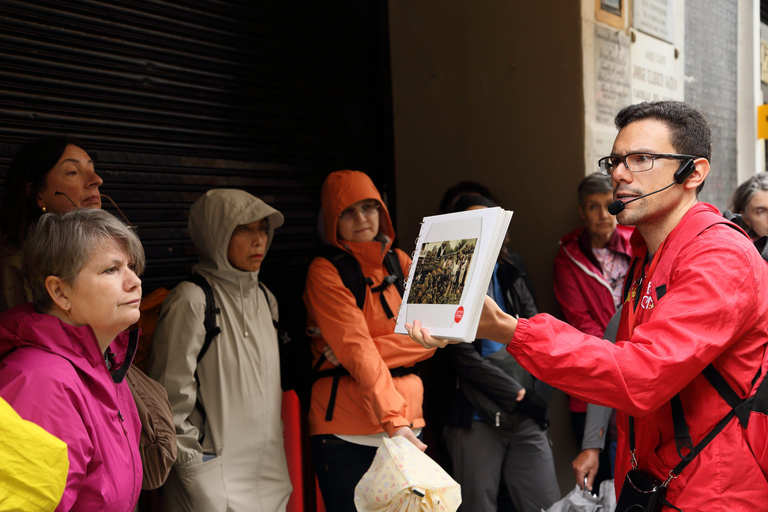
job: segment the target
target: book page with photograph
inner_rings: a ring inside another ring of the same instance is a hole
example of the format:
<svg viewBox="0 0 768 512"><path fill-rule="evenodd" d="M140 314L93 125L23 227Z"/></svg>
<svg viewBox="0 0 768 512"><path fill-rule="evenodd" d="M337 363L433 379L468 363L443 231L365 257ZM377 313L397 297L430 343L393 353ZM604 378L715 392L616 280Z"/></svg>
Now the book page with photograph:
<svg viewBox="0 0 768 512"><path fill-rule="evenodd" d="M406 289L398 315L395 333L407 334L403 325L417 319L437 337L470 342L474 340L484 297L513 212L496 207L427 217L423 221L406 284Z"/></svg>
<svg viewBox="0 0 768 512"><path fill-rule="evenodd" d="M419 258L417 262L413 280L410 285L410 293L408 303L413 304L460 304L462 294L475 249L477 238L426 243L422 245Z"/></svg>

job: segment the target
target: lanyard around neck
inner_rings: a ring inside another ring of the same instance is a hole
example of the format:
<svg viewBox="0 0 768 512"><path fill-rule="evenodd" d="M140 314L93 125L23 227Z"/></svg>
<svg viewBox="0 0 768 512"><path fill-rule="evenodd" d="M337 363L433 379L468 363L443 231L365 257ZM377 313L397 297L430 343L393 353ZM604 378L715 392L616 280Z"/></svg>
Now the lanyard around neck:
<svg viewBox="0 0 768 512"><path fill-rule="evenodd" d="M628 325L628 339L631 338L638 319L637 310L641 307L640 304L644 295L643 288L646 284L650 284L652 275L661 259L666 240L666 238L657 252L652 258L648 271L643 275L645 264L641 265L635 272L633 279L637 284L633 285L630 289L628 296L628 300L630 301L627 319ZM637 280L638 275L642 275L638 282ZM637 297L638 291L640 296Z"/></svg>

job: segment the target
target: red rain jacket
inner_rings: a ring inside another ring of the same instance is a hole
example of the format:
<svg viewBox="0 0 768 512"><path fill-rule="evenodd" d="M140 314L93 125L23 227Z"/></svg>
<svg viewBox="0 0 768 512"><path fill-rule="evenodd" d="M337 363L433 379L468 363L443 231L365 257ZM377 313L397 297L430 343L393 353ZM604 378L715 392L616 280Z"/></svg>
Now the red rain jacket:
<svg viewBox="0 0 768 512"><path fill-rule="evenodd" d="M700 372L711 362L742 398L748 396L757 369L764 364L768 326L768 297L763 286L768 282L768 267L745 235L721 223L696 234L691 218L696 215L709 215L714 223L723 221L715 207L698 202L668 236L657 269L642 286L637 324L630 339L627 314L630 308L625 306L616 345L583 333L545 314L520 322L507 350L531 373L550 384L587 401L618 409L619 440L616 461L617 495L630 465L628 442L628 414L635 417L638 467L664 481L680 460L675 446L670 399L679 393L694 445L699 442L730 409ZM670 484L667 499L685 512L704 510L730 512L765 510L768 499L768 484L746 443L743 429L736 418ZM647 249L639 232L632 236L633 253L642 262Z"/></svg>

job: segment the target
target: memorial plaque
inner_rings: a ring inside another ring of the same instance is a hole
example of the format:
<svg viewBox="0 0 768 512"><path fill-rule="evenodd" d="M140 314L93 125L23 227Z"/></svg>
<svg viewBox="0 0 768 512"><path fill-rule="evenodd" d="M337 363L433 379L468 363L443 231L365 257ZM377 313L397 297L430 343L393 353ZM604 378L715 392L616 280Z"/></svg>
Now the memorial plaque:
<svg viewBox="0 0 768 512"><path fill-rule="evenodd" d="M762 39L760 40L761 62L761 82L768 84L768 41Z"/></svg>
<svg viewBox="0 0 768 512"><path fill-rule="evenodd" d="M682 101L684 92L683 75L682 67L675 57L675 50L673 45L658 40L658 39L636 32L636 40L632 45L631 52L632 72L631 77L632 103L647 101L676 100Z"/></svg>
<svg viewBox="0 0 768 512"><path fill-rule="evenodd" d="M630 62L630 40L623 32L595 25L594 40L595 103L595 119L598 123L612 125L614 117L619 110L631 103Z"/></svg>
<svg viewBox="0 0 768 512"><path fill-rule="evenodd" d="M643 32L661 39L670 43L674 43L673 7L675 0L634 0L633 5L633 24L634 28Z"/></svg>

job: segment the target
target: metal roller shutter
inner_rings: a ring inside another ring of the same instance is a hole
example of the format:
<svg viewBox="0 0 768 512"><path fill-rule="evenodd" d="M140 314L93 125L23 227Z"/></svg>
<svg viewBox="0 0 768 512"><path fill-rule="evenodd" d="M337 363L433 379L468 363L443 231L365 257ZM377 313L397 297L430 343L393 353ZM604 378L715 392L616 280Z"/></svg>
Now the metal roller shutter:
<svg viewBox="0 0 768 512"><path fill-rule="evenodd" d="M214 187L241 187L283 211L287 221L278 233L261 275L282 301L292 302L301 292L306 265L317 244L316 224L321 182L329 171L350 167L368 172L385 193L392 190L392 128L386 9L386 1L369 2L320 0L311 2L232 0L190 0L183 2L155 0L0 0L0 167L4 173L11 156L25 143L44 133L67 133L81 140L96 161L97 171L105 181L101 191L113 198L133 224L137 224L149 258L144 280L145 293L159 286L172 286L187 274L196 257L186 232L187 207L203 192Z"/></svg>

